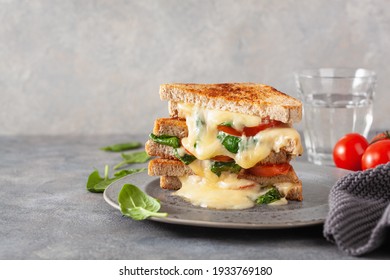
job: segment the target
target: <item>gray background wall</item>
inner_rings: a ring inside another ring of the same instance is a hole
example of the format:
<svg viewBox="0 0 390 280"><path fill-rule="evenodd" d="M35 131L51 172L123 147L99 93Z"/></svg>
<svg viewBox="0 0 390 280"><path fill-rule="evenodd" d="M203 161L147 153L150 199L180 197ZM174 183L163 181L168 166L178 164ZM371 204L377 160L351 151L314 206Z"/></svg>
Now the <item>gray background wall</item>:
<svg viewBox="0 0 390 280"><path fill-rule="evenodd" d="M156 117L167 115L167 104L160 101L158 94L159 84L173 82L220 82L247 81L267 83L296 97L292 73L296 69L325 66L365 67L375 70L378 74L377 98L375 104L374 129L390 128L388 114L390 110L389 94L390 82L390 3L386 0L336 1L322 0L316 1L302 0L232 1L215 0L205 1L153 0L133 1L90 1L42 0L32 1L0 0L0 134L6 135L21 134L92 134L149 132Z"/></svg>

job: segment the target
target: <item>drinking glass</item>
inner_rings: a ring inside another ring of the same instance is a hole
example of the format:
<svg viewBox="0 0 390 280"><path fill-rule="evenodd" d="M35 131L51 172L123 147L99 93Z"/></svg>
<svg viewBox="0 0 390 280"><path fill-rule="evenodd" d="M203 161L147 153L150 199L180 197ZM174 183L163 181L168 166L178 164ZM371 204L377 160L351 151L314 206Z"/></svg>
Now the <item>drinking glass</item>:
<svg viewBox="0 0 390 280"><path fill-rule="evenodd" d="M313 163L321 165L333 165L332 151L335 144L341 137L348 133L359 133L367 138L373 119L373 108L374 92L376 81L376 75L374 71L360 68L355 69L345 68L320 68L303 70L295 73L295 79L299 96L303 102L304 134L304 138L308 160Z"/></svg>

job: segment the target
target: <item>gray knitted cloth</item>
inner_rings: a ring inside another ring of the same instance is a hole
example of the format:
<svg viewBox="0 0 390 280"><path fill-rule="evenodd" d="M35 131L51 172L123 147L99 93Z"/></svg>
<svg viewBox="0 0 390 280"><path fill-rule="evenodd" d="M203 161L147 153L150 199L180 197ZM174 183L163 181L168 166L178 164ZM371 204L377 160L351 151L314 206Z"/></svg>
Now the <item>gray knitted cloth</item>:
<svg viewBox="0 0 390 280"><path fill-rule="evenodd" d="M356 256L367 253L379 247L383 242L386 236L386 227L390 227L390 163L365 171L353 172L342 178L332 187L329 197L329 212L324 225L324 235L326 239L335 243L342 250L348 254Z"/></svg>

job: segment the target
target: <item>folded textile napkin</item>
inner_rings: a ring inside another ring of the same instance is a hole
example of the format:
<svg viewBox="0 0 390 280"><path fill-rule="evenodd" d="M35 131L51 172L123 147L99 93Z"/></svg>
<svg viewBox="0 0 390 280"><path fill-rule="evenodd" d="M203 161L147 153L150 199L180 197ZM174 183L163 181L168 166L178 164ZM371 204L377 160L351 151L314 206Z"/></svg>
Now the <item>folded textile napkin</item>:
<svg viewBox="0 0 390 280"><path fill-rule="evenodd" d="M358 256L372 251L380 246L383 242L386 236L386 227L390 227L390 162L365 171L353 172L338 180L331 190L329 197L329 212L324 225L324 235L326 239L336 244L343 251L351 255Z"/></svg>

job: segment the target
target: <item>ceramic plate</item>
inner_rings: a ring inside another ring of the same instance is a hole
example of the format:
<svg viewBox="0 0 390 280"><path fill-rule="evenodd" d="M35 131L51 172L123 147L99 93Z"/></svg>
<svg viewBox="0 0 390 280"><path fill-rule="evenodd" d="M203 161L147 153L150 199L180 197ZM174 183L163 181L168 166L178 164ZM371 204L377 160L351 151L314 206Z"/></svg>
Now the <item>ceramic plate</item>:
<svg viewBox="0 0 390 280"><path fill-rule="evenodd" d="M159 187L159 177L149 177L146 172L129 175L111 184L104 192L104 199L111 205L119 210L119 206L117 198L120 190L124 184L130 183L135 185L151 196L161 201L161 212L167 212L169 215L165 218L159 218L153 217L149 219L160 222L196 226L227 228L254 229L265 229L288 228L322 224L325 220L328 210L328 196L331 188L338 179L349 172L345 170L331 167L322 166L318 166L306 163L295 162L293 165L296 172L302 181L304 202L289 201L289 205L277 206L260 205L249 209L241 210L214 210L194 206L178 197L172 195L172 191L164 190Z"/></svg>

